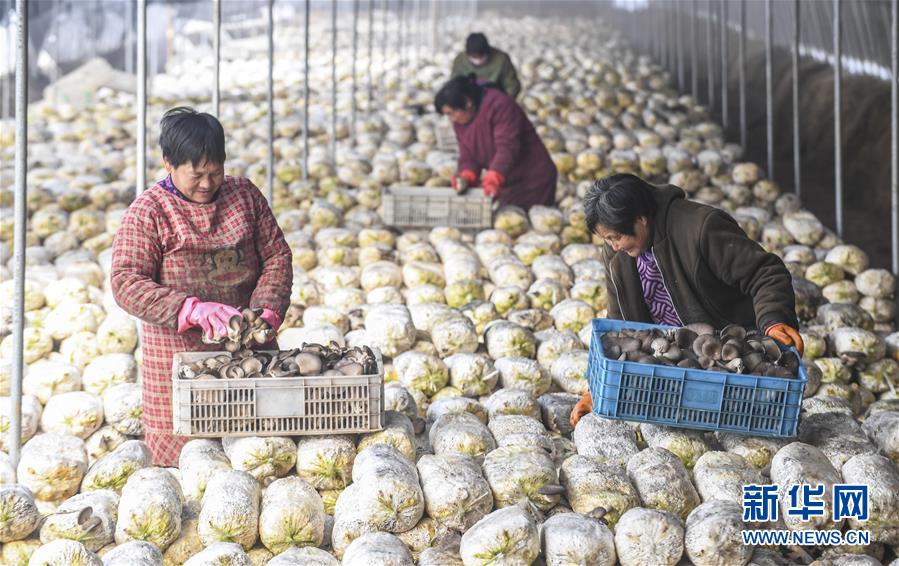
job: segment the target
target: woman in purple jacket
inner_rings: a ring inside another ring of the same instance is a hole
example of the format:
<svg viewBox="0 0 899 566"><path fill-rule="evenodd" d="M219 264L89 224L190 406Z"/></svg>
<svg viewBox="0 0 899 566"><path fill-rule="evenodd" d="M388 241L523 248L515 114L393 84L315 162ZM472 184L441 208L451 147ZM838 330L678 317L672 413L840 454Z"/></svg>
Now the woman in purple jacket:
<svg viewBox="0 0 899 566"><path fill-rule="evenodd" d="M458 171L451 184L457 191L469 186L475 186L480 179L485 196L492 196L502 204L511 204L527 209L534 205L553 206L557 179L557 170L534 127L523 111L513 99L499 90L486 85L478 85L473 75L453 78L443 86L435 97L435 110L449 117L453 124L459 147Z"/></svg>

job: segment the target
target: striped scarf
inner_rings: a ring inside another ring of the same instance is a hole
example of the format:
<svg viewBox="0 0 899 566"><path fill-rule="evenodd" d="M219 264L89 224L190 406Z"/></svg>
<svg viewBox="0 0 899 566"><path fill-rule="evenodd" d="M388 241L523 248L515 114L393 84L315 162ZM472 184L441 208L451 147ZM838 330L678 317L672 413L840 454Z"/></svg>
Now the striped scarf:
<svg viewBox="0 0 899 566"><path fill-rule="evenodd" d="M675 309L671 297L664 284L661 272L654 256L650 250L646 250L637 257L637 268L641 283L644 299L654 323L663 325L682 326L682 322Z"/></svg>

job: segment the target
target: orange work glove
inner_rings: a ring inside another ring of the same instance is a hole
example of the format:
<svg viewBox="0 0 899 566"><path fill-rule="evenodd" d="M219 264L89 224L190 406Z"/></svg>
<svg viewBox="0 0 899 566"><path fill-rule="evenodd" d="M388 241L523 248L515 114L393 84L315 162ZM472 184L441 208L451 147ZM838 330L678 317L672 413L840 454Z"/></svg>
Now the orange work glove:
<svg viewBox="0 0 899 566"><path fill-rule="evenodd" d="M582 417L592 411L592 398L590 392L588 391L584 393L582 398L574 407L570 415L570 425L574 428Z"/></svg>
<svg viewBox="0 0 899 566"><path fill-rule="evenodd" d="M484 192L484 196L489 197L498 197L501 186L505 183L505 178L499 172L492 170L488 170L484 175L481 183Z"/></svg>
<svg viewBox="0 0 899 566"><path fill-rule="evenodd" d="M765 331L765 335L788 347L791 346L795 347L799 354L803 356L804 344L800 334L797 330L784 323L777 323L768 327Z"/></svg>
<svg viewBox="0 0 899 566"><path fill-rule="evenodd" d="M451 180L451 185L454 190L458 191L466 189L472 186L476 185L478 179L477 172L470 170L464 170L453 176Z"/></svg>

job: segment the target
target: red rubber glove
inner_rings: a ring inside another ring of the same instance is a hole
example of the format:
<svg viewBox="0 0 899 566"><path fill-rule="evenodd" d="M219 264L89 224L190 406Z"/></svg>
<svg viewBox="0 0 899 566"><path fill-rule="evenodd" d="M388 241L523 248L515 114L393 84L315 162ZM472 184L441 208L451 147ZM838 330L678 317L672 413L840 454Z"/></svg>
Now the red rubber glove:
<svg viewBox="0 0 899 566"><path fill-rule="evenodd" d="M207 337L211 339L217 339L227 336L228 322L233 315L241 316L240 311L230 306L213 302L201 302L197 297L189 297L183 304L178 316L178 333L183 333L192 328L199 326Z"/></svg>
<svg viewBox="0 0 899 566"><path fill-rule="evenodd" d="M785 346L794 346L801 357L803 354L804 344L800 334L797 330L784 323L776 323L766 328L765 335L772 338Z"/></svg>
<svg viewBox="0 0 899 566"><path fill-rule="evenodd" d="M464 170L453 176L451 180L451 185L453 189L459 191L460 189L459 183L459 179L466 181L468 187L475 186L477 183L478 178L476 172L471 170Z"/></svg>
<svg viewBox="0 0 899 566"><path fill-rule="evenodd" d="M259 316L276 332L277 332L282 322L279 316L273 311L267 308L264 308L262 314Z"/></svg>
<svg viewBox="0 0 899 566"><path fill-rule="evenodd" d="M592 411L592 398L590 392L588 391L584 393L582 398L574 407L570 416L570 425L574 428L582 417Z"/></svg>
<svg viewBox="0 0 899 566"><path fill-rule="evenodd" d="M484 196L489 197L499 197L500 190L506 179L498 172L494 170L488 170L484 175L482 181L482 185L484 192Z"/></svg>

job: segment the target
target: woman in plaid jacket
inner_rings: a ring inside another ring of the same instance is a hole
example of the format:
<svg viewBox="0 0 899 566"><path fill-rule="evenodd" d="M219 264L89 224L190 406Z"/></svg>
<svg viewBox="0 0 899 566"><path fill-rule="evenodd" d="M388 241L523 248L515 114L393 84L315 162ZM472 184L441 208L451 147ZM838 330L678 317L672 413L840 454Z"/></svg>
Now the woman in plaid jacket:
<svg viewBox="0 0 899 566"><path fill-rule="evenodd" d="M171 388L173 354L177 352L221 349L220 345L202 343L201 332L212 338L225 336L227 321L243 307L264 309L262 316L276 331L288 305L292 279L292 255L266 199L248 179L224 176L225 144L223 127L215 117L189 108L174 108L166 113L161 122L160 144L168 176L140 195L127 210L113 244L111 283L115 301L127 312L142 320L142 398L145 438L157 466L175 466L186 438L173 435Z"/></svg>

